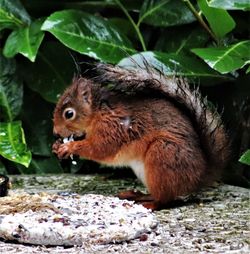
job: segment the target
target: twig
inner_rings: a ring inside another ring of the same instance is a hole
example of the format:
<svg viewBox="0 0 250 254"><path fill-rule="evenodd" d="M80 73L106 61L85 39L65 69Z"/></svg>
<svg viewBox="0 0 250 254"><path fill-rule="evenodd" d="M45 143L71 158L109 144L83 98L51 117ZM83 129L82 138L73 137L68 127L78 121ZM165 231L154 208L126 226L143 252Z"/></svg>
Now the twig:
<svg viewBox="0 0 250 254"><path fill-rule="evenodd" d="M138 27L135 23L126 9L121 3L119 0L114 0L117 4L122 10L129 20L134 28L136 32L142 46L143 51L146 51L147 50L145 44L144 40L140 31Z"/></svg>
<svg viewBox="0 0 250 254"><path fill-rule="evenodd" d="M216 42L218 42L218 40L214 33L213 33L205 22L202 18L200 14L197 11L193 5L189 0L182 0L187 6L196 18L197 20L201 25L209 34L213 39Z"/></svg>

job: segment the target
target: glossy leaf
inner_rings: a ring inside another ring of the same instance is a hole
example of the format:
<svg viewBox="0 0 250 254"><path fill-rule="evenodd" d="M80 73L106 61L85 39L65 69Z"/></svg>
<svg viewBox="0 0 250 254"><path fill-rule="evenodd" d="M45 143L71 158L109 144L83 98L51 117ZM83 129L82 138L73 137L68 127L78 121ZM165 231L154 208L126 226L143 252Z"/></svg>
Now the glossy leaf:
<svg viewBox="0 0 250 254"><path fill-rule="evenodd" d="M250 72L250 65L249 65L246 71L246 74L249 74Z"/></svg>
<svg viewBox="0 0 250 254"><path fill-rule="evenodd" d="M42 30L50 32L61 42L68 47L76 51L94 58L105 62L116 63L128 53L132 53L135 52L130 42L124 35L119 33L115 27L110 24L105 20L100 17L94 16L84 12L73 10L54 12L52 15L47 18L42 27Z"/></svg>
<svg viewBox="0 0 250 254"><path fill-rule="evenodd" d="M250 41L242 41L240 42L235 44L227 47L211 48L204 48L192 49L192 53L193 52L201 58L212 68L223 74L236 70L250 63Z"/></svg>
<svg viewBox="0 0 250 254"><path fill-rule="evenodd" d="M142 7L140 11L140 15L138 23L138 25L143 22L151 25L163 27L185 24L195 21L195 19L192 13L183 2L184 1L168 0L146 0L145 2L144 0Z"/></svg>
<svg viewBox="0 0 250 254"><path fill-rule="evenodd" d="M18 27L22 27L29 24L30 22L30 18L28 14L24 8L19 0L0 0L0 30L7 28L14 29Z"/></svg>
<svg viewBox="0 0 250 254"><path fill-rule="evenodd" d="M70 83L73 77L75 69L74 63L69 51L65 48L62 44L54 42L48 42L40 48L35 64L28 61L24 61L20 66L23 77L30 89L37 92L46 100L53 103L56 103L61 94Z"/></svg>
<svg viewBox="0 0 250 254"><path fill-rule="evenodd" d="M111 18L107 21L110 23L121 33L125 35L132 40L133 39L137 39L137 36L135 31L131 24L128 20L120 18Z"/></svg>
<svg viewBox="0 0 250 254"><path fill-rule="evenodd" d="M2 122L0 125L0 155L7 159L17 163L19 163L25 166L26 167L28 167L31 160L31 153L27 149L23 130L20 122L16 122L4 123Z"/></svg>
<svg viewBox="0 0 250 254"><path fill-rule="evenodd" d="M26 7L30 14L31 13L36 15L36 16L40 15L42 13L48 14L48 15L54 12L59 10L70 9L81 10L90 13L95 14L102 11L105 9L112 8L112 10L117 9L119 9L114 0L97 0L85 1L59 0L61 1L55 0L46 0L48 1L40 0L34 0L36 1L28 0L22 0L23 5ZM133 11L138 13L142 4L143 0L121 0L122 3L128 11Z"/></svg>
<svg viewBox="0 0 250 254"><path fill-rule="evenodd" d="M208 3L209 6L211 7L223 9L228 10L246 10L244 11L250 10L250 1L248 0L209 0Z"/></svg>
<svg viewBox="0 0 250 254"><path fill-rule="evenodd" d="M176 27L172 27L168 29L164 29L157 42L154 50L159 51L161 51L171 53L181 54L184 52L189 52L190 48L199 47L205 47L208 40L209 40L209 36L207 32L203 29L200 27L195 27L194 29L188 28L188 30L186 26L180 26Z"/></svg>
<svg viewBox="0 0 250 254"><path fill-rule="evenodd" d="M233 30L236 24L235 23L232 17L229 15L227 11L220 9L209 7L206 0L197 0L199 7L206 18L212 30L216 36L217 38L221 38L228 33Z"/></svg>
<svg viewBox="0 0 250 254"><path fill-rule="evenodd" d="M250 165L250 149L248 149L240 158L239 160L240 162L245 164Z"/></svg>
<svg viewBox="0 0 250 254"><path fill-rule="evenodd" d="M133 55L132 57L126 58L119 62L119 65L124 67L141 68L145 68L145 61L151 66L160 71L164 74L170 76L183 76L191 79L192 80L196 78L203 79L222 79L226 77L219 74L213 70L209 68L204 64L196 59L185 55L177 55L173 53L168 54L160 52L141 52L143 53Z"/></svg>
<svg viewBox="0 0 250 254"><path fill-rule="evenodd" d="M42 24L44 20L40 19L33 22L28 26L24 28L20 28L16 30L13 31L8 38L5 44L3 52L6 57L12 57L19 53L26 57L31 61L34 62L37 54L38 49L42 41L44 36L44 32L40 30Z"/></svg>
<svg viewBox="0 0 250 254"><path fill-rule="evenodd" d="M23 86L21 81L16 77L15 73L16 69L16 65L14 60L7 59L0 54L0 110L0 120L7 121L13 121L15 118L19 113L22 105L23 91Z"/></svg>

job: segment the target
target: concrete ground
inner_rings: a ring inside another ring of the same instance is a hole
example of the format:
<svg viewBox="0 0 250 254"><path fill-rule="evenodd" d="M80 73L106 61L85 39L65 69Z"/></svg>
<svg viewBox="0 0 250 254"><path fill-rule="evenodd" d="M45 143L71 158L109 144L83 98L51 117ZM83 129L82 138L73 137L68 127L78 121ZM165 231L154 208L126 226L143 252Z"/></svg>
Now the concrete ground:
<svg viewBox="0 0 250 254"><path fill-rule="evenodd" d="M207 188L197 194L190 197L188 201L174 206L170 208L155 212L159 221L159 225L156 231L152 233L131 241L118 244L98 245L85 245L78 247L65 248L61 247L36 246L19 244L7 242L0 240L0 253L26 254L33 253L67 254L98 253L152 253L156 254L161 253L250 253L250 190L238 187L226 185L218 185L213 187ZM49 192L68 191L82 194L87 193L95 193L113 195L121 190L135 188L143 190L143 188L135 179L120 179L102 175L47 175L43 176L27 175L13 176L11 178L14 187L12 191L17 192L25 191L31 193L44 191Z"/></svg>

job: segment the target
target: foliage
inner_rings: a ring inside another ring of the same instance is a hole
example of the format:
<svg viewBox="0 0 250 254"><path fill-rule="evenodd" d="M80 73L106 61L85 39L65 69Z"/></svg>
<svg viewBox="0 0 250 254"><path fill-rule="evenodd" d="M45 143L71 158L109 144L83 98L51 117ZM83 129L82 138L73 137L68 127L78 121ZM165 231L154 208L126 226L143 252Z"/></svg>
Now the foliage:
<svg viewBox="0 0 250 254"><path fill-rule="evenodd" d="M24 141L24 136L23 131L21 127L20 122L15 122L3 123L2 121L0 128L1 143L0 150L1 155L9 160L22 164L27 167L29 165L31 157L31 153L27 151L26 145Z"/></svg>
<svg viewBox="0 0 250 254"><path fill-rule="evenodd" d="M64 170L51 153L52 135L52 114L54 105L61 94L72 78L76 68L71 53L82 59L96 60L114 64L127 65L134 65L134 58L138 64L142 64L142 56L156 68L168 75L179 75L187 77L191 82L201 85L204 90L217 105L225 105L225 115L233 116L233 122L239 120L236 107L232 106L232 101L239 109L241 102L246 100L250 90L248 85L247 93L242 94L241 89L245 90L245 84L249 82L250 42L247 38L249 31L247 16L250 9L249 1L245 0L207 0L190 1L186 0L156 0L134 1L130 0L74 1L63 0L59 1L0 0L0 103L1 109L0 154L2 158L0 162L0 172L20 170L19 172L60 172ZM216 98L222 86L223 98ZM249 115L242 120L249 121ZM245 156L249 158L249 149ZM243 148L239 145L238 152Z"/></svg>
<svg viewBox="0 0 250 254"><path fill-rule="evenodd" d="M250 165L250 149L249 149L241 156L239 161L248 165Z"/></svg>
<svg viewBox="0 0 250 254"><path fill-rule="evenodd" d="M250 41L241 41L237 43L230 46L224 47L196 49L191 50L200 57L203 58L206 63L212 68L216 70L221 73L226 73L234 71L250 63L250 60L247 59L243 57L249 55Z"/></svg>

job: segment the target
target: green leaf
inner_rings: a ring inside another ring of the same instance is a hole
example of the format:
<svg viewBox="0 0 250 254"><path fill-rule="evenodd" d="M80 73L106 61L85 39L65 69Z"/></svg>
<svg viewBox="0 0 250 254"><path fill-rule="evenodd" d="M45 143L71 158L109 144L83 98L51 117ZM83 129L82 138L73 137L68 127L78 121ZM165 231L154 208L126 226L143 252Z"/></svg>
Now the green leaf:
<svg viewBox="0 0 250 254"><path fill-rule="evenodd" d="M19 163L25 166L26 167L28 167L31 160L31 155L30 151L27 151L24 134L23 130L21 126L21 122L18 121L16 122L5 123L1 122L0 127L0 155L7 159L17 163Z"/></svg>
<svg viewBox="0 0 250 254"><path fill-rule="evenodd" d="M13 121L15 118L19 113L22 105L23 91L23 86L22 84L15 74L16 69L16 65L14 60L7 59L0 54L0 71L1 69L0 76L0 109L1 114L0 116L0 120L9 121Z"/></svg>
<svg viewBox="0 0 250 254"><path fill-rule="evenodd" d="M70 84L75 70L75 67L71 56L69 51L61 43L53 42L47 42L46 44L42 45L40 49L35 63L31 63L30 61L23 61L20 65L21 73L23 74L23 78L30 89L37 92L46 100L55 104L67 86Z"/></svg>
<svg viewBox="0 0 250 254"><path fill-rule="evenodd" d="M113 10L119 8L115 3L113 0L101 0L97 1L93 0L89 1L63 0L57 1L59 0L34 0L36 1L28 0L22 0L22 1L25 7L26 6L28 11L34 15L32 16L38 16L42 14L48 14L48 15L56 11L69 9L82 10L89 13L95 14L99 12L99 13L105 9L112 8ZM131 0L126 0L124 1L123 1L125 6L127 10L131 10L139 12L142 0L137 1Z"/></svg>
<svg viewBox="0 0 250 254"><path fill-rule="evenodd" d="M177 27L173 27L166 29L160 34L159 39L157 42L154 50L159 51L161 51L171 53L181 54L184 52L188 53L190 49L190 48L199 47L205 47L208 40L209 40L209 36L204 29L203 30L200 26L194 28L183 26L179 26Z"/></svg>
<svg viewBox="0 0 250 254"><path fill-rule="evenodd" d="M208 0L208 5L211 7L223 9L228 10L243 10L245 11L250 10L250 1L248 0Z"/></svg>
<svg viewBox="0 0 250 254"><path fill-rule="evenodd" d="M140 11L140 15L138 23L138 27L142 22L152 25L161 27L165 27L178 25L190 23L196 20L192 13L183 2L184 1L168 0L146 0L145 2L144 0L142 7Z"/></svg>
<svg viewBox="0 0 250 254"><path fill-rule="evenodd" d="M5 44L3 52L6 57L12 57L19 53L26 57L31 61L34 62L37 54L38 49L42 41L44 36L44 31L43 33L40 29L44 19L38 19L30 24L30 25L24 28L20 28L16 30L13 31L8 38Z"/></svg>
<svg viewBox="0 0 250 254"><path fill-rule="evenodd" d="M126 19L120 18L109 18L108 22L112 24L119 32L119 33L123 33L125 35L129 38L133 40L137 39L137 36L135 31L133 27L130 22Z"/></svg>
<svg viewBox="0 0 250 254"><path fill-rule="evenodd" d="M245 164L250 165L250 149L248 149L240 158L239 160L240 162Z"/></svg>
<svg viewBox="0 0 250 254"><path fill-rule="evenodd" d="M249 65L246 71L246 74L249 74L250 72L250 65Z"/></svg>
<svg viewBox="0 0 250 254"><path fill-rule="evenodd" d="M0 0L0 30L7 28L12 29L28 25L30 22L30 18L28 14L22 5L19 0Z"/></svg>
<svg viewBox="0 0 250 254"><path fill-rule="evenodd" d="M183 76L188 78L192 80L198 78L202 80L211 79L225 79L226 77L219 74L213 70L209 68L203 63L197 60L196 58L184 55L171 53L168 54L160 52L153 52L147 51L149 52L143 52L124 59L119 62L119 66L126 67L139 68L137 67L145 68L145 60L151 66L158 70L164 74L170 76Z"/></svg>
<svg viewBox="0 0 250 254"><path fill-rule="evenodd" d="M61 42L68 47L76 51L94 58L105 62L116 63L128 53L132 53L136 51L132 47L132 45L126 37L118 32L116 28L100 17L94 16L84 12L73 10L66 10L53 13L52 15L47 18L42 27L42 30L50 32Z"/></svg>
<svg viewBox="0 0 250 254"><path fill-rule="evenodd" d="M236 24L235 23L233 19L228 13L227 11L220 9L209 7L206 1L207 0L197 0L199 7L206 18L212 30L216 36L217 38L221 38L228 33L233 30Z"/></svg>
<svg viewBox="0 0 250 254"><path fill-rule="evenodd" d="M236 70L250 63L250 40L246 41L242 41L240 42L227 47L209 48L204 48L192 49L191 51L193 52L201 58L212 68L223 74Z"/></svg>

